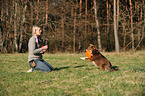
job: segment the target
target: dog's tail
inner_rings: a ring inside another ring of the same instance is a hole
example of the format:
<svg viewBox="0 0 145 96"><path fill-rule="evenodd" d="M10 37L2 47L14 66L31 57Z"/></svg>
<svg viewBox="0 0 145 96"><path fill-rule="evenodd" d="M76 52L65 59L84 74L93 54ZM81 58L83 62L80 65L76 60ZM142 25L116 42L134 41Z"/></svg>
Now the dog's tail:
<svg viewBox="0 0 145 96"><path fill-rule="evenodd" d="M110 65L109 70L111 71L115 71L119 70L119 67L117 66L111 66L113 65L109 62Z"/></svg>
<svg viewBox="0 0 145 96"><path fill-rule="evenodd" d="M119 70L119 67L117 66L112 66L111 68L110 66L110 71L115 71Z"/></svg>

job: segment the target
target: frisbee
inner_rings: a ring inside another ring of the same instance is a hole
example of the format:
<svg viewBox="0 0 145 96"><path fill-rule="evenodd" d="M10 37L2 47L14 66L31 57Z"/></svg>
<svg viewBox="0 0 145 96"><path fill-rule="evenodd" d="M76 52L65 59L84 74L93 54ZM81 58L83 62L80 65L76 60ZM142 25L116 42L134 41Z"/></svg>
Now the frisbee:
<svg viewBox="0 0 145 96"><path fill-rule="evenodd" d="M42 44L41 48L44 47ZM42 50L43 53L46 51Z"/></svg>
<svg viewBox="0 0 145 96"><path fill-rule="evenodd" d="M89 58L91 58L91 54L87 49L86 54L86 56Z"/></svg>

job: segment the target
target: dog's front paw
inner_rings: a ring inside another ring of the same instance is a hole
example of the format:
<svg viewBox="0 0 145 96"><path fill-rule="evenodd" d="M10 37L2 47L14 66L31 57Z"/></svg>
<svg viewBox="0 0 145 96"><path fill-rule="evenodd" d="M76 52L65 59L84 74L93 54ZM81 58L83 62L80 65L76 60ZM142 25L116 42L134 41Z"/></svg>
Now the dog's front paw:
<svg viewBox="0 0 145 96"><path fill-rule="evenodd" d="M91 62L92 60L90 58L86 58L84 59Z"/></svg>
<svg viewBox="0 0 145 96"><path fill-rule="evenodd" d="M90 59L86 57L85 60L86 60Z"/></svg>
<svg viewBox="0 0 145 96"><path fill-rule="evenodd" d="M80 57L80 59L85 60L86 60L87 57Z"/></svg>

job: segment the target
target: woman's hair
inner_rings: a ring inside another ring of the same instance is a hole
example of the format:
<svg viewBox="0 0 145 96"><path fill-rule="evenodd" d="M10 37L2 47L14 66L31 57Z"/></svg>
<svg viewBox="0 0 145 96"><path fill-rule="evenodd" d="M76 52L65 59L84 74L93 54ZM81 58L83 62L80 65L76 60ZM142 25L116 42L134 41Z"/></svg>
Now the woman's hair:
<svg viewBox="0 0 145 96"><path fill-rule="evenodd" d="M32 36L36 34L36 30L39 28L41 27L39 27L35 25L34 25L32 29Z"/></svg>

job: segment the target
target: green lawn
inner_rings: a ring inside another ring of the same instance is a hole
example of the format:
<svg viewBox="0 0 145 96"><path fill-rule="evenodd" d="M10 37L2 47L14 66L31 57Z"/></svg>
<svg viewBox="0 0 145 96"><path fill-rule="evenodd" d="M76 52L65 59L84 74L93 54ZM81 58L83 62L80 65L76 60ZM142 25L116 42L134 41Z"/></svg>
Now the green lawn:
<svg viewBox="0 0 145 96"><path fill-rule="evenodd" d="M58 68L55 71L42 73L43 72L36 72L26 73L26 71L30 69L27 59L28 55L27 53L23 54L17 54L19 53L11 54L0 54L0 96L145 96L145 51L139 51L135 52L125 52L117 53L113 52L107 53L106 52L102 53L103 55L107 57L114 66L118 66L119 70L115 72L106 71L102 71L98 68L97 68L90 62L83 60L80 59L80 57L85 57L85 53L76 54L64 53L48 54L44 54L44 60L45 60L51 64L54 68Z"/></svg>

